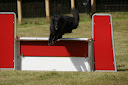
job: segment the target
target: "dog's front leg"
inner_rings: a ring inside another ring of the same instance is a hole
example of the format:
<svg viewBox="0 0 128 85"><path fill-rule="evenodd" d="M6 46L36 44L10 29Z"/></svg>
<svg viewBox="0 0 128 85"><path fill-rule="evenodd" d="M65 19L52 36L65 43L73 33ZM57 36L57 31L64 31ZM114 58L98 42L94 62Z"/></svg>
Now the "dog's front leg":
<svg viewBox="0 0 128 85"><path fill-rule="evenodd" d="M63 38L62 37L62 35L58 34L54 37L53 42L54 43L56 43L57 39Z"/></svg>
<svg viewBox="0 0 128 85"><path fill-rule="evenodd" d="M48 45L50 46L52 44L54 37L53 33L51 33L49 38Z"/></svg>

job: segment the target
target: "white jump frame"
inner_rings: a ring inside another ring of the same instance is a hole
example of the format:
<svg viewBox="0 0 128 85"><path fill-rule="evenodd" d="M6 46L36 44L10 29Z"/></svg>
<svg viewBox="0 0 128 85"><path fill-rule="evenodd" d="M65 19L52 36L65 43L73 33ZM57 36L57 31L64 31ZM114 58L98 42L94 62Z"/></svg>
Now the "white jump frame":
<svg viewBox="0 0 128 85"><path fill-rule="evenodd" d="M92 70L91 63L92 63L90 59L91 59L91 40L88 38L64 38L57 40L60 41L71 41L69 40L76 41L84 41L88 42L88 56L86 57L60 57L62 56L58 57L52 57L42 56L44 57L38 56L24 56L20 55L20 41L48 41L48 38L38 37L19 37L21 38L17 39L17 58L15 62L16 62L16 69L19 70L27 70L31 71L29 70L40 71L90 71ZM57 62L54 62L55 61Z"/></svg>

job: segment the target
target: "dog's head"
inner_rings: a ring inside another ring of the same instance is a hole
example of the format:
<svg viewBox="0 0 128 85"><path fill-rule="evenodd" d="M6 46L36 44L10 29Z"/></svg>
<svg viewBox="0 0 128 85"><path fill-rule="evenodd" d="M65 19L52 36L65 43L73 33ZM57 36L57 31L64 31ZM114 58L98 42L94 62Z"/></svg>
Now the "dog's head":
<svg viewBox="0 0 128 85"><path fill-rule="evenodd" d="M60 27L62 23L62 16L54 16L52 19L52 21L54 25L55 30L58 30Z"/></svg>

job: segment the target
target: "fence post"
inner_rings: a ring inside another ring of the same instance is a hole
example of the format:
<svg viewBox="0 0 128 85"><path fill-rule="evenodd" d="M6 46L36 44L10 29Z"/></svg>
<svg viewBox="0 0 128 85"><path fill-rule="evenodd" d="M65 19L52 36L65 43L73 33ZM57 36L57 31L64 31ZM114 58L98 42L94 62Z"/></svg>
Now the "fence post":
<svg viewBox="0 0 128 85"><path fill-rule="evenodd" d="M71 0L71 9L75 8L75 0Z"/></svg>
<svg viewBox="0 0 128 85"><path fill-rule="evenodd" d="M96 12L96 0L91 0L91 10L92 14Z"/></svg>
<svg viewBox="0 0 128 85"><path fill-rule="evenodd" d="M18 16L18 23L21 24L22 22L22 9L21 4L21 0L17 0L17 4Z"/></svg>
<svg viewBox="0 0 128 85"><path fill-rule="evenodd" d="M46 17L47 21L50 21L50 15L49 4L49 0L45 0L45 5Z"/></svg>

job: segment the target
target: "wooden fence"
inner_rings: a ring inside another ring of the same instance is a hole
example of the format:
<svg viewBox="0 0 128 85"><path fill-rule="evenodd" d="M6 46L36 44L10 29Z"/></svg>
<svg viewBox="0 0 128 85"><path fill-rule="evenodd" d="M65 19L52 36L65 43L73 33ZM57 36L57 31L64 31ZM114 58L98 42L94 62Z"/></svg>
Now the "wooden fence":
<svg viewBox="0 0 128 85"><path fill-rule="evenodd" d="M21 24L22 22L22 0L17 0L17 4L18 16L18 23ZM45 6L46 16L46 20L49 21L50 21L50 9L49 4L50 6L49 0L45 0ZM96 7L95 0L91 0L91 6L92 10L91 8L92 12L93 13L94 13L96 9ZM71 9L75 8L75 0L71 0Z"/></svg>

